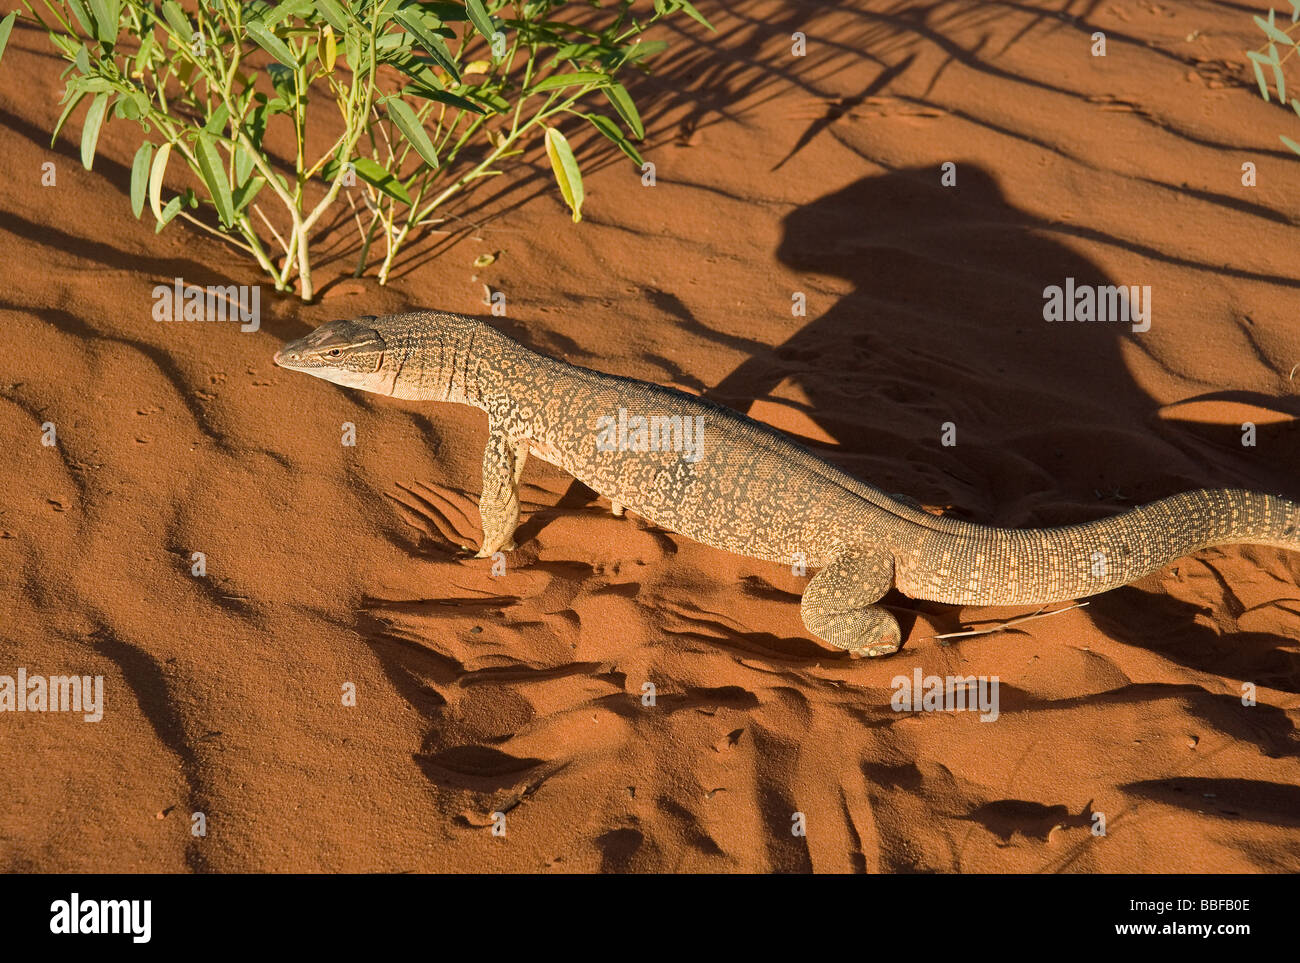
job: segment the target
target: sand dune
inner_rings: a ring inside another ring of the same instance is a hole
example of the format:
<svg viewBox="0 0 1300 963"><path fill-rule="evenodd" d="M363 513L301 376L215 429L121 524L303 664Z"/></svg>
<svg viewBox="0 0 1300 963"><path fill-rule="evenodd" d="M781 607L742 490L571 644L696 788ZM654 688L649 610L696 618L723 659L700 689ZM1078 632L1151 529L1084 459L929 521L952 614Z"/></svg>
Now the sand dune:
<svg viewBox="0 0 1300 963"><path fill-rule="evenodd" d="M0 671L104 676L104 721L49 714L0 716L0 868L11 871L632 871L1293 872L1300 868L1300 555L1249 546L1207 550L1065 614L943 644L932 637L1027 614L1025 609L957 608L890 595L909 642L896 658L862 662L820 647L798 621L803 579L778 566L736 558L626 517L537 459L525 472L525 520L505 578L456 551L479 540L476 498L486 424L476 411L367 396L273 367L273 351L325 320L428 306L483 316L482 283L508 295L507 333L568 361L696 391L773 424L859 477L961 517L1017 527L1087 520L1187 488L1237 486L1300 497L1294 253L1300 162L1276 140L1297 121L1254 91L1243 51L1256 41L1246 6L1211 3L738 3L700 3L719 33L664 26L673 46L656 75L634 82L658 185L575 127L589 197L582 225L572 225L536 143L520 169L477 190L446 234L416 247L387 287L350 277L355 240L344 222L322 239L321 299L307 306L264 287L261 331L151 320L155 284L261 283L238 253L177 223L160 234L131 218L126 196L134 130L107 125L93 173L79 166L74 128L48 149L62 82L45 40L20 25L5 56L0 94L0 280L0 427L8 443L0 494ZM1151 328L1043 322L1043 287L1065 281L1151 286ZM891 679L923 673L999 677L1001 716L893 711ZM1095 29L1108 35L1107 57L1088 54ZM957 163L957 187L940 186L940 164ZM1242 162L1258 164L1258 187L1241 186ZM807 57L790 56L792 32L808 35ZM41 163L54 161L58 186L40 187ZM193 812L207 814L207 837L190 835ZM791 316L792 292L807 294L807 316ZM44 422L57 425L57 447L39 444ZM1257 445L1241 445L1244 420L1257 423ZM343 422L356 424L356 447L339 444ZM191 576L192 553L205 553L207 576ZM492 835L493 812L506 812L506 837Z"/></svg>

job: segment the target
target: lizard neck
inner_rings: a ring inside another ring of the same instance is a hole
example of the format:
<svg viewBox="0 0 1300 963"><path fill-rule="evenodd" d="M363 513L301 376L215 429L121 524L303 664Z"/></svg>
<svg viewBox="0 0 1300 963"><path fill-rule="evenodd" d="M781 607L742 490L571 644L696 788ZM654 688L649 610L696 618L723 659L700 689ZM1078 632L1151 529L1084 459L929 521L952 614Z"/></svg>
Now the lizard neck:
<svg viewBox="0 0 1300 963"><path fill-rule="evenodd" d="M491 327L477 320L448 314L429 315L429 323L407 324L388 342L381 368L391 387L389 394L401 399L463 403L490 412L508 402L508 377L531 352Z"/></svg>

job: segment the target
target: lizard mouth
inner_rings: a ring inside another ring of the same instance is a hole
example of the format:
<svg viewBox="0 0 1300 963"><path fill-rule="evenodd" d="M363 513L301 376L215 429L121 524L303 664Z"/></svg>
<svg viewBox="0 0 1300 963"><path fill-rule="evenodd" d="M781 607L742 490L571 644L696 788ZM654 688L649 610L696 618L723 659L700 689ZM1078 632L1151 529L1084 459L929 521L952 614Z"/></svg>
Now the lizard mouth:
<svg viewBox="0 0 1300 963"><path fill-rule="evenodd" d="M275 353L272 360L275 365L292 370L301 370L307 367L314 367L313 362L312 352L299 341L295 341L285 345Z"/></svg>
<svg viewBox="0 0 1300 963"><path fill-rule="evenodd" d="M378 369L384 345L378 332L362 323L354 321L336 321L322 325L305 336L284 344L273 356L273 361L277 366L312 373L321 368L344 367L374 371Z"/></svg>
<svg viewBox="0 0 1300 963"><path fill-rule="evenodd" d="M302 368L308 363L314 353L313 349L317 347L307 336L287 343L274 353L273 362L278 366L293 369Z"/></svg>

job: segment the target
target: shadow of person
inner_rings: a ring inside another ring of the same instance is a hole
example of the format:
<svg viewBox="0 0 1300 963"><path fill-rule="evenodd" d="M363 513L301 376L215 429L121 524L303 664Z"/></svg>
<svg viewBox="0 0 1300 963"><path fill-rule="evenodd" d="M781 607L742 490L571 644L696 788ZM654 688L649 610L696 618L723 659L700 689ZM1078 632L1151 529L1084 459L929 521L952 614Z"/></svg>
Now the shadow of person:
<svg viewBox="0 0 1300 963"><path fill-rule="evenodd" d="M944 187L937 168L907 169L862 179L789 213L777 252L778 260L807 278L809 321L784 343L768 348L744 345L753 354L703 396L773 424L867 483L988 524L1029 528L1083 522L1191 488L1242 486L1297 497L1296 399L1225 389L1164 407L1135 381L1124 356L1151 334L1133 330L1133 321L1045 321L1045 289L1053 285L1145 284L1142 277L1109 278L1099 266L1062 242L1052 224L1011 204L992 175L975 165L962 164L956 187ZM1258 425L1260 458L1243 453L1239 423L1202 423L1168 416L1187 407L1255 406L1277 413L1277 423ZM688 330L704 330L677 299L657 293ZM1157 605L1170 627L1185 625L1184 612ZM567 497L575 507L591 494L576 481ZM1122 601L1118 598L1098 611L1100 622ZM1130 587L1124 600L1149 594Z"/></svg>
<svg viewBox="0 0 1300 963"><path fill-rule="evenodd" d="M1146 337L1126 321L1045 321L1044 290L1050 285L1143 284L1142 277L1108 278L1098 266L1056 239L1049 223L1010 204L992 175L974 164L961 164L956 186L942 187L937 166L866 177L788 214L776 257L802 274L828 276L852 287L830 304L808 284L808 323L789 340L744 362L706 395L745 412L754 399L787 398L834 446L809 446L874 485L1001 525L1044 525L1076 521L1114 512L1116 504L1145 501L1190 488L1269 481L1225 446L1239 443L1240 426L1227 425L1201 438L1157 417L1159 405L1133 379L1124 358L1125 341ZM1233 478L1215 474L1206 464L1206 445L1226 448L1213 460L1233 462ZM1280 493L1288 483L1272 469L1262 472Z"/></svg>

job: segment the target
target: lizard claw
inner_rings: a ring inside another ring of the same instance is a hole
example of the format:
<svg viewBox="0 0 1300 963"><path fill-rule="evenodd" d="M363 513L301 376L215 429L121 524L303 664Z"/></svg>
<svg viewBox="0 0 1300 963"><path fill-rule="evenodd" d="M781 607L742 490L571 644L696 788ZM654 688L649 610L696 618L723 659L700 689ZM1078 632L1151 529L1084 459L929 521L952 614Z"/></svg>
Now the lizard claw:
<svg viewBox="0 0 1300 963"><path fill-rule="evenodd" d="M855 658L875 658L895 654L901 647L901 640L879 641L850 650L850 657Z"/></svg>

